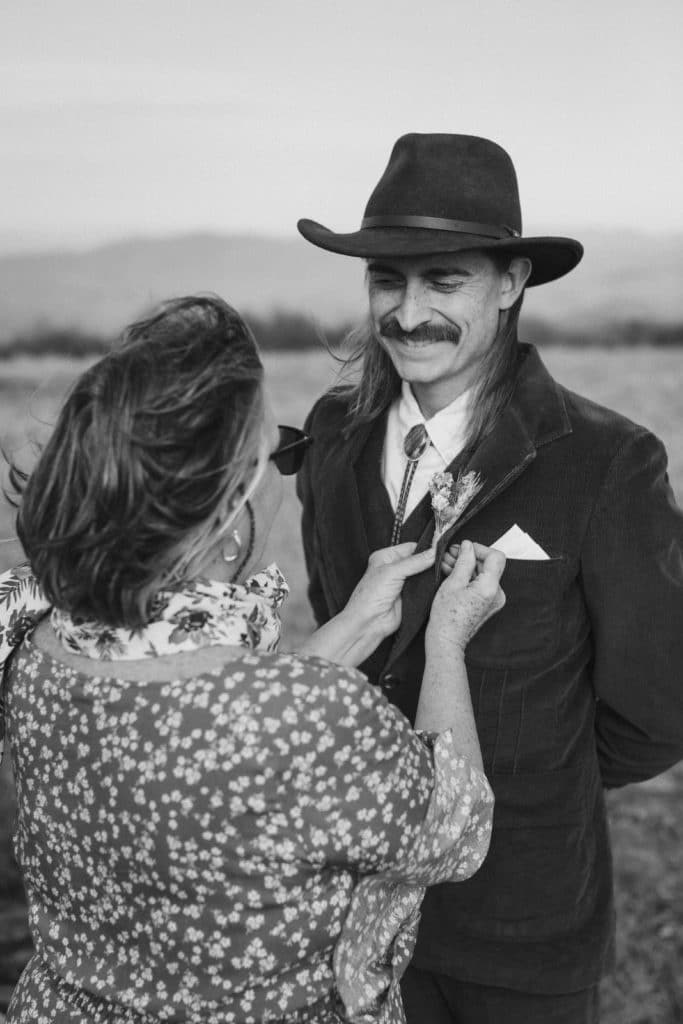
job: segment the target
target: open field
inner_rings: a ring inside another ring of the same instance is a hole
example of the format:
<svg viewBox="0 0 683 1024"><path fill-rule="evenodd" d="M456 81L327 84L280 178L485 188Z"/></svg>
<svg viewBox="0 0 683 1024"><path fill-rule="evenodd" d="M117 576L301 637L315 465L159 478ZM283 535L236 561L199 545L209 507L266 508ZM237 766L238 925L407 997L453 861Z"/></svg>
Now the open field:
<svg viewBox="0 0 683 1024"><path fill-rule="evenodd" d="M683 841L683 770L679 768L647 784L609 794L609 803L616 864L619 925L617 973L604 984L604 1024L672 1024L683 1019L683 892L680 864ZM544 357L554 375L566 385L620 411L653 429L665 443L670 455L670 476L680 502L683 498L683 349L661 350L640 349L575 351L557 348L545 350ZM0 365L0 443L25 465L32 461L27 437L44 438L61 395L83 364L61 360L18 360ZM266 360L272 400L279 421L299 426L313 400L334 377L334 365L324 353L283 353ZM24 914L16 898L17 879L11 864L7 834L11 816L11 785L4 765L0 794L0 1008L26 954ZM292 481L287 481L286 497L269 548L290 581L292 591L285 615L285 647L295 644L313 625L306 601L296 499ZM19 547L12 539L11 511L4 503L0 509L0 570L19 559Z"/></svg>

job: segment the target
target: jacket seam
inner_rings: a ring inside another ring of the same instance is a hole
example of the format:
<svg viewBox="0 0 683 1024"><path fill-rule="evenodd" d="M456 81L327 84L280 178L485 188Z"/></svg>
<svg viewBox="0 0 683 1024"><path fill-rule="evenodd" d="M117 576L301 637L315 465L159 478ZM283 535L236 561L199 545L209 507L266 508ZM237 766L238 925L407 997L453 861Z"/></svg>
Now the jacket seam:
<svg viewBox="0 0 683 1024"><path fill-rule="evenodd" d="M649 432L641 428L639 432L626 436L620 443L612 457L606 470L602 481L593 501L579 548L582 557L587 537L590 533L597 517L597 511L601 504L601 500L608 490L614 470L626 450L636 439L647 437Z"/></svg>

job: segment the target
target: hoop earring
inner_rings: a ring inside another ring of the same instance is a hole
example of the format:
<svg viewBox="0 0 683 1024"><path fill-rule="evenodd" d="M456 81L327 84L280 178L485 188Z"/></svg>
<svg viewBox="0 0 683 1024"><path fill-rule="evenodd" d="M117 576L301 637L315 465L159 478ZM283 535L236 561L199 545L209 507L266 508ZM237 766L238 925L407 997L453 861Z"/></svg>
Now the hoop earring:
<svg viewBox="0 0 683 1024"><path fill-rule="evenodd" d="M244 568L248 563L253 553L255 541L255 515L251 503L247 500L244 506L247 512L249 520L249 540L246 552L244 557L237 568L233 576L233 580L237 580Z"/></svg>
<svg viewBox="0 0 683 1024"><path fill-rule="evenodd" d="M237 530L232 530L231 538L237 549L234 554L228 555L221 549L221 558L227 563L231 563L237 560L240 554L242 544L240 535Z"/></svg>

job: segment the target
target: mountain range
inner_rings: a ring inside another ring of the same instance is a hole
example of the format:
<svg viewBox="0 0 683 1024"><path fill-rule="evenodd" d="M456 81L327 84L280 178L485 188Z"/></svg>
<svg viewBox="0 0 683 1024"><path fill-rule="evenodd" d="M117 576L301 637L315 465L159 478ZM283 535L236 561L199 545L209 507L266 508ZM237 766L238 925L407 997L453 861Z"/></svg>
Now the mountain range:
<svg viewBox="0 0 683 1024"><path fill-rule="evenodd" d="M83 251L56 251L0 255L0 342L46 324L110 334L163 298L200 291L216 291L242 311L262 316L278 311L303 313L328 326L357 318L364 308L363 262L326 253L297 238L192 234L167 238L134 238ZM527 291L525 314L570 329L633 320L670 324L683 322L683 235L655 235L626 231L588 231L578 234L587 249L578 269L557 282Z"/></svg>

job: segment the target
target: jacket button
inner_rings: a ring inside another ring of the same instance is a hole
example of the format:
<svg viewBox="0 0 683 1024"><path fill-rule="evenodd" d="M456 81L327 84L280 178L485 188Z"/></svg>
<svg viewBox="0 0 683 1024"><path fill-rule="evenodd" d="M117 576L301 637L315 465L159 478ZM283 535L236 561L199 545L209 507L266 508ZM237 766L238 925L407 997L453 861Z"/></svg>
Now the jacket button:
<svg viewBox="0 0 683 1024"><path fill-rule="evenodd" d="M381 680L381 687L384 692L388 692L394 689L401 681L399 677L391 673L386 673Z"/></svg>

